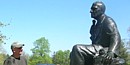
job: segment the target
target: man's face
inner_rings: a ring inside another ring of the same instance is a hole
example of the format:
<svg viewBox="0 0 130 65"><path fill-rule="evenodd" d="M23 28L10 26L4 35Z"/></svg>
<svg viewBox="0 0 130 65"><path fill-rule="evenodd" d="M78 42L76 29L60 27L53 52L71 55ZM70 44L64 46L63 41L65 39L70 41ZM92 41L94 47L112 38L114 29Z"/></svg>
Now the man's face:
<svg viewBox="0 0 130 65"><path fill-rule="evenodd" d="M90 12L91 14L91 18L96 18L102 14L101 12L101 8L97 5L92 5Z"/></svg>
<svg viewBox="0 0 130 65"><path fill-rule="evenodd" d="M14 53L18 55L21 55L23 50L22 47L17 48L16 46L13 50L13 54Z"/></svg>

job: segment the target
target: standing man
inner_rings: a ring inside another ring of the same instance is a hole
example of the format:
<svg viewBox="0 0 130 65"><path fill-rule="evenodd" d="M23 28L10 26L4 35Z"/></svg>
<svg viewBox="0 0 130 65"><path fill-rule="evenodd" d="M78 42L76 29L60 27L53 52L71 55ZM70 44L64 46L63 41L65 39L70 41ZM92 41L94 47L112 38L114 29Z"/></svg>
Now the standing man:
<svg viewBox="0 0 130 65"><path fill-rule="evenodd" d="M100 49L105 49L106 53L104 57L105 59L105 63L106 61L109 65L110 63L109 61L113 60L111 59L117 57L119 53L119 47L121 42L121 38L117 27L115 21L110 17L105 14L106 7L105 7L104 3L100 1L97 1L93 3L91 7L90 14L91 12L91 18L94 18L93 22L92 20L93 23L90 30L91 37L90 38L92 42L92 44L90 45L76 44L78 45L73 46L72 53L71 51L70 58L70 65L93 65L93 59L94 61L93 56L97 53L98 53Z"/></svg>
<svg viewBox="0 0 130 65"><path fill-rule="evenodd" d="M23 49L21 48L25 45L23 44L18 43L20 42L15 42L11 45L11 49L13 54L4 61L4 65L27 65L27 59L26 61L25 57L21 56Z"/></svg>

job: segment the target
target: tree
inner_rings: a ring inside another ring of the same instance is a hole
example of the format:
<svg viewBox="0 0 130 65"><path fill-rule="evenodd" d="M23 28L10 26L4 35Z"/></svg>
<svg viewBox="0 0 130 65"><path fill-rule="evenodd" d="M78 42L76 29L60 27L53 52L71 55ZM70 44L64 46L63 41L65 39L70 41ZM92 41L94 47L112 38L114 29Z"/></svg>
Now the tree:
<svg viewBox="0 0 130 65"><path fill-rule="evenodd" d="M2 47L2 43L4 43L4 41L6 38L6 36L2 34L1 30L0 33L0 51L1 53L5 52L4 48ZM0 23L0 27L3 28L5 26L7 26L1 22Z"/></svg>
<svg viewBox="0 0 130 65"><path fill-rule="evenodd" d="M130 27L128 28L128 32L129 40L127 42L127 48L129 53L128 60L128 64L130 65Z"/></svg>
<svg viewBox="0 0 130 65"><path fill-rule="evenodd" d="M128 59L129 53L128 55L127 48L125 46L126 43L125 40L122 40L119 50L121 50L119 52L119 56L125 60L125 65L128 65Z"/></svg>
<svg viewBox="0 0 130 65"><path fill-rule="evenodd" d="M53 57L53 62L54 64L65 65L69 65L70 61L69 57L70 53L70 51L69 50L65 50L65 51L60 50L55 53L55 51Z"/></svg>
<svg viewBox="0 0 130 65"><path fill-rule="evenodd" d="M1 53L0 56L0 65L3 65L3 63L5 59L5 58L9 57L5 55L7 54Z"/></svg>
<svg viewBox="0 0 130 65"><path fill-rule="evenodd" d="M7 56L8 57L7 55L6 57L6 52L2 45L2 43L4 43L5 38L6 40L6 36L2 34L1 29L0 32L0 65L3 65L3 63ZM1 28L5 26L7 26L1 22L0 21L0 26ZM8 25L9 25L9 24L8 23Z"/></svg>
<svg viewBox="0 0 130 65"><path fill-rule="evenodd" d="M128 28L128 32L129 40L127 42L127 48L130 52L130 27Z"/></svg>
<svg viewBox="0 0 130 65"><path fill-rule="evenodd" d="M34 55L30 56L29 63L31 65L35 65L39 63L49 64L52 63L52 60L50 56L49 55L50 51L50 47L49 43L47 39L44 38L46 37L42 37L38 39L34 42L34 48L33 48L30 50L34 53L32 54Z"/></svg>

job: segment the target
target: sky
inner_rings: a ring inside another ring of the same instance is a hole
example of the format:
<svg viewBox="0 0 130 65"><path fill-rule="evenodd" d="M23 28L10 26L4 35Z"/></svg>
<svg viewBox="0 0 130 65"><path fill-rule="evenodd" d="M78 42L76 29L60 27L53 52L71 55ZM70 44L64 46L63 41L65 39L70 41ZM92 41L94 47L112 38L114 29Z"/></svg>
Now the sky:
<svg viewBox="0 0 130 65"><path fill-rule="evenodd" d="M7 39L9 40L5 40L6 44L3 45L4 49L5 49L7 54L11 55L12 53L10 49L11 44L16 41L18 41L25 44L25 45L23 48L23 49L27 54L31 55L33 53L29 50L33 48L34 48L33 43L36 40L42 37L44 37L49 40L48 41L50 45L51 55L54 51L63 50L70 50L71 52L72 47L77 44L91 44L90 35L89 31L92 24L92 19L90 15L90 8L93 2L98 1L96 0L0 0L0 21L6 24L10 23L11 24L3 28L0 28L2 33L7 36ZM122 38L123 39L128 39L128 33L127 31L130 26L130 12L130 3L129 5L130 0L101 0L99 1L103 1L106 6L106 11L105 13L109 16L113 18L116 23Z"/></svg>

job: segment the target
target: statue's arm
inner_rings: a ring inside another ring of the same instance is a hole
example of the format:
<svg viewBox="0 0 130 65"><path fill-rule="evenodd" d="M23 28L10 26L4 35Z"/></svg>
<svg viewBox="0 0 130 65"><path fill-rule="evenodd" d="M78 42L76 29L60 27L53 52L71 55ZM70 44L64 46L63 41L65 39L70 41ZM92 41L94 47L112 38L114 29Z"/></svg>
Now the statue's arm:
<svg viewBox="0 0 130 65"><path fill-rule="evenodd" d="M108 52L112 52L116 54L118 54L119 50L119 46L121 41L120 35L118 30L116 24L113 19L109 18L108 19L108 23L106 24L108 24L107 28L107 32L106 33L110 35L110 43L109 47Z"/></svg>

